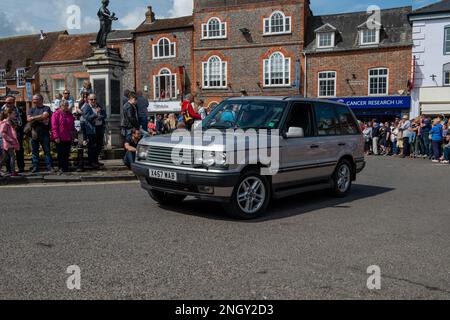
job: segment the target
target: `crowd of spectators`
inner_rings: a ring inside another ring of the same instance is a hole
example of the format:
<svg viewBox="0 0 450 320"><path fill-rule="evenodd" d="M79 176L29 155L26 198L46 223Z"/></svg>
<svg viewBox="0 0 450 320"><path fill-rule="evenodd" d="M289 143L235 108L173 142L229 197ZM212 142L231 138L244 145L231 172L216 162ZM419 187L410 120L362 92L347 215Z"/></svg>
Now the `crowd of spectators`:
<svg viewBox="0 0 450 320"><path fill-rule="evenodd" d="M432 160L433 163L449 164L450 158L450 134L448 129L449 119L444 116L438 116L434 117L422 116L412 119L405 115L402 119L398 118L391 122L379 123L376 119L361 124L365 141L365 149L366 155L374 155L395 156L403 158L420 158Z"/></svg>

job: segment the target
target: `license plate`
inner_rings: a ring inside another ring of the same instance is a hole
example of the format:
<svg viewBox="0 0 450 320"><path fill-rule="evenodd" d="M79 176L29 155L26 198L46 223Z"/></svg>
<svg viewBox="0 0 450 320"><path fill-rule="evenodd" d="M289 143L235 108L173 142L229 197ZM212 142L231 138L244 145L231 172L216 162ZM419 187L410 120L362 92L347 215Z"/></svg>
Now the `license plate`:
<svg viewBox="0 0 450 320"><path fill-rule="evenodd" d="M177 173L168 171L158 170L150 169L149 172L149 177L152 178L162 180L172 181L177 182Z"/></svg>

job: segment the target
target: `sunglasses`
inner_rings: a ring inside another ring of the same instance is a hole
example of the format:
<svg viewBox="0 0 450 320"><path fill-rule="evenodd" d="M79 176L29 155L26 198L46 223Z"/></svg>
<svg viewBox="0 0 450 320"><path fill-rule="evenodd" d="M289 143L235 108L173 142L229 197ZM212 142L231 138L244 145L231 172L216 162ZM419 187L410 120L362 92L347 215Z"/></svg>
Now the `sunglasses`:
<svg viewBox="0 0 450 320"><path fill-rule="evenodd" d="M89 99L89 101L96 101L98 99Z"/></svg>

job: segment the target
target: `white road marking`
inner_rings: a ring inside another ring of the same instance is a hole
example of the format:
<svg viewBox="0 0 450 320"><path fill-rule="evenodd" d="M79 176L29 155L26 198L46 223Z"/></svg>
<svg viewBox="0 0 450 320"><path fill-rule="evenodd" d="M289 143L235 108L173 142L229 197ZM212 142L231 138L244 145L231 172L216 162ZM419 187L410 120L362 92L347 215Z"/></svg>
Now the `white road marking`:
<svg viewBox="0 0 450 320"><path fill-rule="evenodd" d="M32 188L53 187L72 187L87 186L108 185L112 185L133 184L137 184L140 182L138 181L109 181L111 182L104 181L106 182L81 182L59 183L42 183L36 184L16 185L12 185L0 186L0 189L13 188Z"/></svg>

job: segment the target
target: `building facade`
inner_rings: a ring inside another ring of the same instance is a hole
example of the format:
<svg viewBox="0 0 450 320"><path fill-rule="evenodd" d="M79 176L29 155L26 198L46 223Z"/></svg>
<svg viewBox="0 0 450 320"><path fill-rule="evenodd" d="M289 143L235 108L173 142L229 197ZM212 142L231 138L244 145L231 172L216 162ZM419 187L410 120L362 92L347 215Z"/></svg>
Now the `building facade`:
<svg viewBox="0 0 450 320"><path fill-rule="evenodd" d="M39 68L39 76L42 84L40 91L44 97L45 103L50 104L54 101L56 94L62 94L65 89L69 90L74 99L80 99L80 91L84 81L90 78L86 68L83 65L83 61L92 55L93 45L97 34L90 34L72 35L64 34L59 36L57 40L42 59L36 63ZM124 71L123 82L123 86L129 88L134 88L134 45L131 31L121 30L111 32L108 38L108 47L117 48L122 58L129 63Z"/></svg>
<svg viewBox="0 0 450 320"><path fill-rule="evenodd" d="M128 62L123 78L123 89L143 91L154 112L176 112L180 110L180 102L187 93L196 94L203 98L207 105L215 105L227 97L244 96L290 96L294 95L338 100L349 104L361 118L379 117L392 118L411 111L410 88L414 81L416 86L420 86L423 59L426 55L420 47L434 45L426 43L420 38L415 45L417 66L414 80L412 52L412 27L408 20L408 14L413 19L418 13L411 14L411 7L405 7L381 10L379 21L371 20L371 13L363 12L316 16L311 12L309 0L194 0L194 10L191 16L167 19L158 19L150 6L143 16L143 22L133 31L114 31L109 35L108 46L119 49L121 57ZM49 46L37 65L40 70L36 75L41 78L37 90L44 94L47 103L53 100L56 94L67 88L77 96L83 81L89 77L82 62L91 55L95 34L70 35L57 35L53 46ZM447 54L440 54L443 58L437 63L442 69L433 73L445 83L445 67ZM424 37L418 34L425 28L415 26L415 37ZM445 29L446 22L440 20L441 36ZM0 81L7 76L0 68Z"/></svg>
<svg viewBox="0 0 450 320"><path fill-rule="evenodd" d="M215 104L230 96L249 95L297 95L301 94L302 78L302 52L304 44L305 24L310 13L308 0L284 0L280 1L254 0L237 0L233 1L217 0L194 0L194 50L195 70L193 76L194 92L205 98L207 104Z"/></svg>
<svg viewBox="0 0 450 320"><path fill-rule="evenodd" d="M7 90L11 90L16 97L18 105L24 108L31 105L31 96L35 93L41 92L42 83L39 76L39 67L35 64L43 58L58 39L60 35L68 34L64 31L44 34L29 35L25 36L11 37L0 39L0 96L4 96L8 93Z"/></svg>
<svg viewBox="0 0 450 320"><path fill-rule="evenodd" d="M134 31L135 50L136 78L136 88L142 91L145 97L149 100L152 111L159 112L171 112L180 110L180 102L183 96L192 92L192 75L194 71L194 63L192 54L193 22L192 16L169 19L156 19L152 7L148 7L145 17L145 21Z"/></svg>
<svg viewBox="0 0 450 320"><path fill-rule="evenodd" d="M450 115L450 1L442 1L415 11L408 17L413 27L413 38L414 40L413 57L415 73L414 86L412 94L414 115L424 114L429 115Z"/></svg>
<svg viewBox="0 0 450 320"><path fill-rule="evenodd" d="M310 17L308 24L307 45L304 51L305 57L307 80L305 91L305 96L336 100L347 103L355 112L359 118L368 119L372 118L391 119L410 112L409 85L412 77L410 53L412 49L411 28L406 17L411 11L411 7L381 10L380 20L371 26L369 16L366 12L352 13Z"/></svg>

